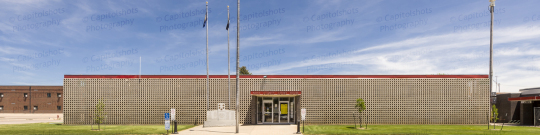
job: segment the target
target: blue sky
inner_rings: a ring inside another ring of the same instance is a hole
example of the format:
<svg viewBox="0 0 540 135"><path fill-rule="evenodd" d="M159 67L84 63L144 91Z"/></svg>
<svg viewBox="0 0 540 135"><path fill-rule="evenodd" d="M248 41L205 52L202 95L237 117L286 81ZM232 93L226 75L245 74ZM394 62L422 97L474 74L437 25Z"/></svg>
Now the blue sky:
<svg viewBox="0 0 540 135"><path fill-rule="evenodd" d="M361 74L373 75L392 74L406 75L411 74L489 74L489 21L488 0L461 0L443 1L421 0L379 1L369 0L339 1L297 1L273 0L269 1L241 1L240 23L240 66L246 66L254 74L264 75L283 74L336 74L340 75ZM1 72L0 85L62 85L64 74L139 74L139 63L143 75L206 75L206 28L202 27L205 9L205 1L152 0L147 1L137 0L114 1L94 0L63 1L59 0L40 1L36 0L0 0L0 68ZM501 92L516 92L521 88L540 87L540 10L536 6L540 1L530 0L511 1L507 0L497 0L496 5L494 32L494 74L501 84ZM230 5L231 19L230 37L231 57L231 74L235 74L237 1L210 0L208 29L210 74L227 74L227 5Z"/></svg>

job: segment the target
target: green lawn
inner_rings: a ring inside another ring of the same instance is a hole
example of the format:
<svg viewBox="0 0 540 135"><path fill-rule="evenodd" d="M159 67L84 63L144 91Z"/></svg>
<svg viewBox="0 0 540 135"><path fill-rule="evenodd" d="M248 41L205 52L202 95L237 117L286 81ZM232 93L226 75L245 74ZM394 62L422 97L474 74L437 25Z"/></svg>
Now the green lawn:
<svg viewBox="0 0 540 135"><path fill-rule="evenodd" d="M536 127L510 126L505 126L502 131L499 130L487 130L487 125L368 125L368 129L363 130L354 128L354 125L306 125L305 132L304 134L313 135L322 135L351 134L460 134L458 135L467 134L481 134L522 135L540 135L540 128ZM496 126L497 129L501 128L500 126Z"/></svg>
<svg viewBox="0 0 540 135"><path fill-rule="evenodd" d="M23 134L27 135L32 134L56 134L74 135L101 134L134 134L166 134L167 130L166 132L164 125L105 125L107 126L101 125L102 131L91 131L91 125L62 125L42 123L36 123L34 124L18 124L0 125L0 134ZM178 131L179 131L193 127L193 125L178 125ZM94 125L94 128L97 128L97 125ZM169 134L171 131L169 129Z"/></svg>

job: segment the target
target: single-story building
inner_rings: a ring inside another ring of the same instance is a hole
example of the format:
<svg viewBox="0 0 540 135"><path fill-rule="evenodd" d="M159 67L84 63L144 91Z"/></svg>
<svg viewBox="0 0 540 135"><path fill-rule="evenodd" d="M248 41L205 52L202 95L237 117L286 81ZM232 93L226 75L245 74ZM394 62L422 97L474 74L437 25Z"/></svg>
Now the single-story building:
<svg viewBox="0 0 540 135"><path fill-rule="evenodd" d="M512 102L512 104L517 104L516 109L519 109L519 116L520 124L523 125L540 125L540 87L536 88L532 88L522 89L520 91L520 95L519 97L515 97L507 98L507 100Z"/></svg>
<svg viewBox="0 0 540 135"><path fill-rule="evenodd" d="M63 91L63 86L0 86L0 113L62 113L63 107L63 99L62 95Z"/></svg>
<svg viewBox="0 0 540 135"><path fill-rule="evenodd" d="M307 109L305 124L353 124L359 114L354 107L357 98L362 98L365 102L367 109L361 115L364 123L373 124L488 124L490 97L488 75L241 75L239 92L240 98L240 124L258 124L295 123L299 120L301 107ZM235 75L231 75L230 92L228 82L227 75L210 75L208 93L206 87L207 75L64 75L64 124L91 124L96 105L101 98L104 102L107 115L106 124L162 124L164 120L164 113L170 112L171 107L176 109L176 120L182 124L202 124L206 119L206 110L217 110L217 103L225 103L227 109L235 110L236 92ZM207 108L207 92L209 97L209 108Z"/></svg>

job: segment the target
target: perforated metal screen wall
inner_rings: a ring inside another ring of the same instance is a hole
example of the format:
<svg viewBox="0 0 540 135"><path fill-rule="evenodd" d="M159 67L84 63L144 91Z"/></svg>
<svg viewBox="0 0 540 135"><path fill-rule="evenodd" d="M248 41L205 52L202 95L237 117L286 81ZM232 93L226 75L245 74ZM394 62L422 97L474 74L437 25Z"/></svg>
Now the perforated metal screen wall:
<svg viewBox="0 0 540 135"><path fill-rule="evenodd" d="M487 78L402 78L398 79L384 78L288 78L242 78L240 85L240 122L250 124L252 116L256 110L250 108L252 96L249 91L301 91L301 108L307 108L306 123L311 124L353 124L354 105L357 98L363 98L366 102L367 109L364 114L364 122L371 124L486 124L489 113L489 86ZM206 78L153 78L131 79L105 78L64 78L64 124L91 124L93 111L99 99L105 99L107 117L106 122L110 124L164 124L164 113L170 112L170 108L176 108L176 119L182 124L201 124L206 118ZM226 103L228 109L228 98L227 79L213 77L210 81L210 110L217 110L217 103ZM235 80L231 78L231 102L234 110L235 98Z"/></svg>

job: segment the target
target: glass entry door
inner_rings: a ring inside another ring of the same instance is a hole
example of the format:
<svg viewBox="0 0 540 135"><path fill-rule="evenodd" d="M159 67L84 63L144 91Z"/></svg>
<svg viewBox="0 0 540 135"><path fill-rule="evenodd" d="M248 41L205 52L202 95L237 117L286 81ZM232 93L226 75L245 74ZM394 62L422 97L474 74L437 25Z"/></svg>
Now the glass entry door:
<svg viewBox="0 0 540 135"><path fill-rule="evenodd" d="M294 97L258 97L257 102L257 110L255 110L257 113L257 123L260 124L268 124L275 123L273 124L282 123L290 123L295 121L294 114Z"/></svg>
<svg viewBox="0 0 540 135"><path fill-rule="evenodd" d="M289 123L289 112L288 114L289 110L289 101L280 101L279 104L279 110L280 108L279 115L279 123Z"/></svg>
<svg viewBox="0 0 540 135"><path fill-rule="evenodd" d="M273 121L273 104L272 100L263 100L263 103L261 107L262 107L262 122L265 123L272 123Z"/></svg>

